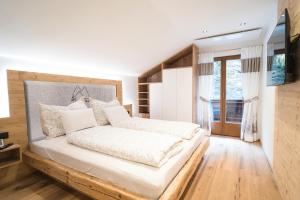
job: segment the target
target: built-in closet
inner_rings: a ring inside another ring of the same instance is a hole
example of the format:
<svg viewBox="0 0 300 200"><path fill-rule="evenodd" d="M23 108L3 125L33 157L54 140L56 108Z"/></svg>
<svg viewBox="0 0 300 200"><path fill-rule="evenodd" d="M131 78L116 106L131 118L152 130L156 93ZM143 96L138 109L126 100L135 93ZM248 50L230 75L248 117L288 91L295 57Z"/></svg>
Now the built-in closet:
<svg viewBox="0 0 300 200"><path fill-rule="evenodd" d="M143 74L138 79L138 92L139 112L141 117L148 117L154 119L158 119L178 121L184 121L191 122L195 121L195 112L196 114L195 105L195 74L197 63L197 48L195 45L191 45L176 54Z"/></svg>

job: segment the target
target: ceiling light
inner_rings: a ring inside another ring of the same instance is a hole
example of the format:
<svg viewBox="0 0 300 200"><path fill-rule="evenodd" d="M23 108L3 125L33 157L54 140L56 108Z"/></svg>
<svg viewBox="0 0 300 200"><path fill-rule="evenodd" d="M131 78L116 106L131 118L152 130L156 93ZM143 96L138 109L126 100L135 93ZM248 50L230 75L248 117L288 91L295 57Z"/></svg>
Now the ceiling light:
<svg viewBox="0 0 300 200"><path fill-rule="evenodd" d="M211 39L214 41L220 41L224 39L224 37L222 36L218 37L215 37Z"/></svg>
<svg viewBox="0 0 300 200"><path fill-rule="evenodd" d="M226 35L225 38L229 40L239 39L243 37L243 33L235 33L237 34Z"/></svg>
<svg viewBox="0 0 300 200"><path fill-rule="evenodd" d="M246 26L247 24L247 22L242 22L241 21L240 26Z"/></svg>

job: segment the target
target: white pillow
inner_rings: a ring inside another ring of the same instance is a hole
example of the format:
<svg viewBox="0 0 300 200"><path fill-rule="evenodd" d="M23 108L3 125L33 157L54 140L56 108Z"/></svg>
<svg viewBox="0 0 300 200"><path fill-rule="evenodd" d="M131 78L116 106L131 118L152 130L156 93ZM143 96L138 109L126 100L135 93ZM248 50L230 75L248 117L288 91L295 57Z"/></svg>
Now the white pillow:
<svg viewBox="0 0 300 200"><path fill-rule="evenodd" d="M61 114L63 126L67 134L71 133L72 132L80 130L97 126L97 123L92 109L77 109L79 110L75 110L61 111Z"/></svg>
<svg viewBox="0 0 300 200"><path fill-rule="evenodd" d="M66 106L57 106L53 105L39 104L40 112L40 116L42 129L44 134L49 137L55 137L60 136L65 134L65 131L62 124L60 111L69 110L81 109L85 109L87 108L83 101L78 101Z"/></svg>
<svg viewBox="0 0 300 200"><path fill-rule="evenodd" d="M107 107L117 106L121 105L120 104L118 100L114 100L109 102L106 102L94 99L91 99L90 102L90 104L94 112L95 117L98 125L100 126L109 124L109 123L106 117L103 112L103 109Z"/></svg>
<svg viewBox="0 0 300 200"><path fill-rule="evenodd" d="M103 111L105 114L105 115L112 126L117 125L118 122L125 120L130 119L130 117L126 109L122 106L115 106L111 107L107 107L103 109Z"/></svg>

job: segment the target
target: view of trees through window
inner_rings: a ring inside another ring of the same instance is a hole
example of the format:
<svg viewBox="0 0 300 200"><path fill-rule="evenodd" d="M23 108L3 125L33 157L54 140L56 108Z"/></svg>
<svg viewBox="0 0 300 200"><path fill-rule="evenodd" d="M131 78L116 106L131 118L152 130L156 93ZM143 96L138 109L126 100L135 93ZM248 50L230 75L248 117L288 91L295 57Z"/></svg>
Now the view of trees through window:
<svg viewBox="0 0 300 200"><path fill-rule="evenodd" d="M242 82L241 65L241 61L239 60L227 60L226 66L226 99L229 100L239 100L243 99L242 88Z"/></svg>
<svg viewBox="0 0 300 200"><path fill-rule="evenodd" d="M240 58L233 60L227 60L226 63L226 122L236 123L240 123L242 119L243 108L243 104L242 83L241 62Z"/></svg>
<svg viewBox="0 0 300 200"><path fill-rule="evenodd" d="M221 83L221 61L215 61L214 64L214 90L213 99L216 100L220 100Z"/></svg>
<svg viewBox="0 0 300 200"><path fill-rule="evenodd" d="M242 80L241 65L241 59L235 59L233 60L227 60L226 63L226 106L225 110L226 116L226 122L236 123L240 123L242 118L243 108ZM213 98L211 102L213 113L213 121L220 121L220 106L221 86L222 74L221 61L214 61L214 89Z"/></svg>
<svg viewBox="0 0 300 200"><path fill-rule="evenodd" d="M272 67L272 84L280 84L284 83L285 79L285 54L277 54L273 56Z"/></svg>
<svg viewBox="0 0 300 200"><path fill-rule="evenodd" d="M214 64L214 89L213 98L211 101L212 108L213 114L213 121L220 121L220 103L221 85L221 61L215 61Z"/></svg>

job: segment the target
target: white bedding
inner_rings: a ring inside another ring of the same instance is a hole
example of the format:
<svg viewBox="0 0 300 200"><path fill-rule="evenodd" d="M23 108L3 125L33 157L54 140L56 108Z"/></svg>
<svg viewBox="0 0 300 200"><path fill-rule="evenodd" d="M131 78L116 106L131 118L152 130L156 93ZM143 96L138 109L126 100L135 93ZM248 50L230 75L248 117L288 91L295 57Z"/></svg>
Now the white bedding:
<svg viewBox="0 0 300 200"><path fill-rule="evenodd" d="M146 132L142 131L138 131L108 126L97 126L95 127L73 132L67 134L67 141L72 144L88 149L120 158L145 164L156 167L162 166L171 157L175 155L182 150L181 142L182 143L181 138L169 135L163 134ZM153 146L155 143L155 147Z"/></svg>
<svg viewBox="0 0 300 200"><path fill-rule="evenodd" d="M30 144L30 150L35 153L39 154L41 156L82 172L99 178L104 181L109 182L126 190L153 199L157 199L162 193L170 182L175 176L201 142L205 134L197 134L190 140L183 141L183 150L179 153L171 158L169 160L166 164L159 168L157 168L117 158L90 150L84 149L68 143L65 136L37 141Z"/></svg>
<svg viewBox="0 0 300 200"><path fill-rule="evenodd" d="M126 120L123 120L116 123L112 123L112 126L122 128L145 131L149 132L153 132L172 135L179 137L183 139L191 139L198 130L204 131L205 130L199 128L201 127L197 124L187 122L171 121L153 119L149 119L136 117L133 117Z"/></svg>

